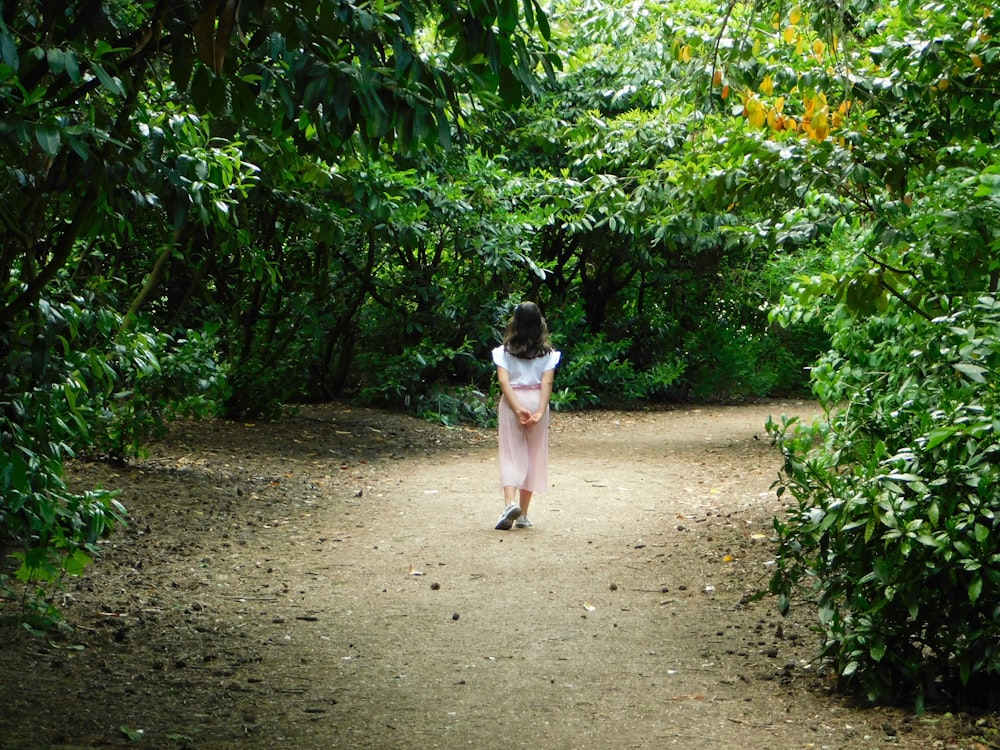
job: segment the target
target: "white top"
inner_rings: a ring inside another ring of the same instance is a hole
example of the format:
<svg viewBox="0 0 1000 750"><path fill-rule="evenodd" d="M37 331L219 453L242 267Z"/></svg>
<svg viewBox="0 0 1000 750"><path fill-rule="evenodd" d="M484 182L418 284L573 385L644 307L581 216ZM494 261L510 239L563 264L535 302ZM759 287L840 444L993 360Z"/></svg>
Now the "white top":
<svg viewBox="0 0 1000 750"><path fill-rule="evenodd" d="M509 354L501 344L492 350L492 359L496 366L504 368L509 372L511 385L515 387L539 387L544 372L555 369L561 357L561 352L555 350L544 356L530 359L522 359Z"/></svg>

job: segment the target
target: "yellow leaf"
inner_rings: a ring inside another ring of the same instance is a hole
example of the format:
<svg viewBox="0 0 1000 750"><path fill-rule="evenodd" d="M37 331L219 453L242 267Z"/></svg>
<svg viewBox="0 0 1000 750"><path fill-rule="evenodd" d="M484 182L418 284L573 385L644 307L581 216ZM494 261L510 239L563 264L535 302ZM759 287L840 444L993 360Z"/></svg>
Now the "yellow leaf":
<svg viewBox="0 0 1000 750"><path fill-rule="evenodd" d="M760 100L753 98L747 101L746 109L748 121L755 127L762 127L766 120L766 113Z"/></svg>
<svg viewBox="0 0 1000 750"><path fill-rule="evenodd" d="M769 75L764 78L759 87L761 92L767 95L772 95L774 87L772 77Z"/></svg>
<svg viewBox="0 0 1000 750"><path fill-rule="evenodd" d="M812 137L818 141L824 141L829 135L829 128L826 114L822 112L814 117L811 124L812 126Z"/></svg>
<svg viewBox="0 0 1000 750"><path fill-rule="evenodd" d="M774 106L775 110L779 113L782 113L785 101L785 97L780 97L775 101Z"/></svg>
<svg viewBox="0 0 1000 750"><path fill-rule="evenodd" d="M722 559L723 564L724 563L731 563L733 562L735 558L731 555L730 554L726 554Z"/></svg>
<svg viewBox="0 0 1000 750"><path fill-rule="evenodd" d="M801 21L802 16L802 12L800 6L796 5L792 9L790 13L790 22L794 25L798 25Z"/></svg>
<svg viewBox="0 0 1000 750"><path fill-rule="evenodd" d="M780 28L780 16L776 11L773 15L771 20L773 28L777 30Z"/></svg>
<svg viewBox="0 0 1000 750"><path fill-rule="evenodd" d="M973 53L970 57L974 67L979 68L983 67L983 62L978 54Z"/></svg>
<svg viewBox="0 0 1000 750"><path fill-rule="evenodd" d="M682 62L687 63L691 61L691 45L684 45L681 49L680 54L680 58Z"/></svg>
<svg viewBox="0 0 1000 750"><path fill-rule="evenodd" d="M759 38L754 41L752 48L752 54L755 56L759 56L761 49L761 43Z"/></svg>
<svg viewBox="0 0 1000 750"><path fill-rule="evenodd" d="M816 39L813 43L813 53L817 61L821 61L824 54L826 45L821 39Z"/></svg>
<svg viewBox="0 0 1000 750"><path fill-rule="evenodd" d="M796 30L794 26L787 26L784 32L784 39L786 43L791 43L795 39L796 35Z"/></svg>

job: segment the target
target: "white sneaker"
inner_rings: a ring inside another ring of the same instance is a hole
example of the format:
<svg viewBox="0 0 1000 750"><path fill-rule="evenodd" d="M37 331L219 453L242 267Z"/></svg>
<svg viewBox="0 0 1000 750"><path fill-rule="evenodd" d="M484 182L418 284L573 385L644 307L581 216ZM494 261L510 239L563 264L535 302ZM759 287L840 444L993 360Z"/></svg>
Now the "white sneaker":
<svg viewBox="0 0 1000 750"><path fill-rule="evenodd" d="M525 528L529 528L533 526L533 524L527 515L523 515L518 518L515 524L515 527L520 529Z"/></svg>
<svg viewBox="0 0 1000 750"><path fill-rule="evenodd" d="M520 506L515 504L509 504L503 511L495 527L498 530L510 530L514 522L521 514Z"/></svg>

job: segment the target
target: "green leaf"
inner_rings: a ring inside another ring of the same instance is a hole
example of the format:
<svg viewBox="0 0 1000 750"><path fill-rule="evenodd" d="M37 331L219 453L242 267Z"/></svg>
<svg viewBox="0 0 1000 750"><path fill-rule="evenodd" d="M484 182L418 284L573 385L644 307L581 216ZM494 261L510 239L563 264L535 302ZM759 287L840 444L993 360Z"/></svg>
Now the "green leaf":
<svg viewBox="0 0 1000 750"><path fill-rule="evenodd" d="M61 143L60 133L56 127L49 125L41 125L36 128L35 135L37 142L46 153L51 156L55 156L59 151Z"/></svg>
<svg viewBox="0 0 1000 750"><path fill-rule="evenodd" d="M989 371L981 366L970 363L957 363L953 365L954 369L968 377L972 381L985 384L986 380L985 374Z"/></svg>
<svg viewBox="0 0 1000 750"><path fill-rule="evenodd" d="M72 575L80 575L89 564L93 562L92 558L78 548L75 552L64 561L64 568L67 574Z"/></svg>
<svg viewBox="0 0 1000 750"><path fill-rule="evenodd" d="M950 427L943 428L937 428L933 430L928 434L926 448L931 450L941 444L955 433L957 429Z"/></svg>
<svg viewBox="0 0 1000 750"><path fill-rule="evenodd" d="M990 173L983 173L980 177L980 186L976 192L976 197L982 197L1000 195L1000 174Z"/></svg>
<svg viewBox="0 0 1000 750"><path fill-rule="evenodd" d="M46 52L47 63L51 72L55 75L59 75L66 70L65 55L63 51L57 47L50 47Z"/></svg>
<svg viewBox="0 0 1000 750"><path fill-rule="evenodd" d="M779 612L784 616L786 616L790 610L790 598L785 594L783 593L779 595L778 606Z"/></svg>
<svg viewBox="0 0 1000 750"><path fill-rule="evenodd" d="M866 524L865 530L864 539L866 543L870 541L875 531L878 519L875 515L871 515Z"/></svg>
<svg viewBox="0 0 1000 750"><path fill-rule="evenodd" d="M19 70L19 59L16 42L3 20L0 17L0 58L4 63L12 68L15 72Z"/></svg>
<svg viewBox="0 0 1000 750"><path fill-rule="evenodd" d="M76 54L72 51L68 51L63 54L63 62L66 72L70 79L75 84L82 82L82 76Z"/></svg>
<svg viewBox="0 0 1000 750"><path fill-rule="evenodd" d="M537 13L536 15L539 31L543 39L548 40L551 38L551 30L547 16L536 1L535 5Z"/></svg>
<svg viewBox="0 0 1000 750"><path fill-rule="evenodd" d="M975 604L981 595L983 586L983 581L981 575L976 575L973 579L969 587L968 592L970 603Z"/></svg>
<svg viewBox="0 0 1000 750"><path fill-rule="evenodd" d="M872 657L876 662L880 662L884 658L887 649L884 640L878 639L870 648L870 653Z"/></svg>
<svg viewBox="0 0 1000 750"><path fill-rule="evenodd" d="M990 534L989 528L982 524L976 522L974 529L974 534L977 542L981 544L985 542L989 538Z"/></svg>
<svg viewBox="0 0 1000 750"><path fill-rule="evenodd" d="M508 107L514 107L521 101L522 91L521 85L512 72L507 66L500 69L499 82L499 91L502 101Z"/></svg>
<svg viewBox="0 0 1000 750"><path fill-rule="evenodd" d="M123 96L124 92L119 82L108 73L102 65L94 62L93 66L95 74L105 88L111 93L116 96Z"/></svg>
<svg viewBox="0 0 1000 750"><path fill-rule="evenodd" d="M528 29L533 29L535 24L535 18L533 0L523 0L523 8L525 20Z"/></svg>
<svg viewBox="0 0 1000 750"><path fill-rule="evenodd" d="M200 113L208 113L211 109L211 94L212 84L210 71L206 66L202 65L196 69L191 81L190 92L196 110Z"/></svg>
<svg viewBox="0 0 1000 750"><path fill-rule="evenodd" d="M123 725L120 728L121 733L127 738L132 741L138 741L142 739L145 731L141 729L133 729L127 726Z"/></svg>
<svg viewBox="0 0 1000 750"><path fill-rule="evenodd" d="M498 4L498 16L497 20L500 31L504 34L511 34L516 28L519 17L517 7L515 0L500 0Z"/></svg>

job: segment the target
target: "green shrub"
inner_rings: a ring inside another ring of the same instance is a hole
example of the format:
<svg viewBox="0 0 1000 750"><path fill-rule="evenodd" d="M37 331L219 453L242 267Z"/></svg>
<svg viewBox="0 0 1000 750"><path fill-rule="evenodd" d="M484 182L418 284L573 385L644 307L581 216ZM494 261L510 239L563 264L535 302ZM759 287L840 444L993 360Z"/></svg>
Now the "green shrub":
<svg viewBox="0 0 1000 750"><path fill-rule="evenodd" d="M683 373L686 365L679 357L661 356L651 365L644 369L639 369L628 355L633 343L630 339L612 340L604 333L593 335L580 334L575 340L572 349L564 352L558 371L553 403L560 408L575 408L596 406L614 399L630 402L637 402L656 398L669 390Z"/></svg>
<svg viewBox="0 0 1000 750"><path fill-rule="evenodd" d="M363 403L378 406L401 406L414 411L428 408L427 404L434 401L439 384L446 381L457 359L471 356L467 350L467 344L455 348L436 342L432 337L428 336L415 345L405 347L399 352L365 352L358 355L358 368L369 375L359 390L359 398Z"/></svg>
<svg viewBox="0 0 1000 750"><path fill-rule="evenodd" d="M100 490L78 494L69 491L63 478L62 462L86 445L91 435L89 419L94 410L82 405L88 394L88 382L110 386L109 371L99 357L76 356L68 342L75 340L100 318L82 297L61 304L41 303L34 320L12 327L0 337L4 352L0 390L0 552L19 561L14 578L22 584L24 610L41 624L55 620L55 612L44 600L44 589L67 573L79 572L96 552L95 541L124 519L126 513L111 492ZM0 576L0 601L14 599L14 580Z"/></svg>
<svg viewBox="0 0 1000 750"><path fill-rule="evenodd" d="M951 313L931 321L889 312L839 328L837 348L814 369L815 391L828 407L825 418L809 426L790 420L768 425L785 455L779 494L795 498L787 515L776 520L780 548L772 587L786 610L798 592L817 603L825 655L834 660L844 687L858 689L874 701L913 700L920 711L932 700L997 700L993 686L1000 673L1000 423L996 374L1000 365L1000 301L984 296L970 305L951 303Z"/></svg>
<svg viewBox="0 0 1000 750"><path fill-rule="evenodd" d="M88 402L94 411L92 450L117 460L139 455L150 438L164 434L169 420L185 417L207 417L217 414L226 389L226 379L216 363L214 332L189 330L181 337L144 330L125 330L118 333L112 341L110 354L99 354L108 362L114 389L108 394L93 389Z"/></svg>
<svg viewBox="0 0 1000 750"><path fill-rule="evenodd" d="M2 336L4 356L0 384L0 553L8 553L19 563L14 578L26 586L23 601L28 614L33 613L45 622L57 618L44 596L46 588L59 582L64 575L79 573L97 552L96 541L126 520L126 511L111 491L96 489L79 493L69 490L63 475L63 461L84 453L120 460L139 453L150 436L162 432L170 417L211 414L225 381L214 364L214 336L190 331L184 339L122 327L122 318L102 304L95 295L44 301L35 316ZM0 581L4 599L11 599L14 582L9 578Z"/></svg>
<svg viewBox="0 0 1000 750"><path fill-rule="evenodd" d="M496 400L473 386L464 386L456 388L448 388L438 385L429 393L420 397L417 406L417 413L420 418L448 426L463 424L470 424L482 427L491 427L496 425Z"/></svg>

